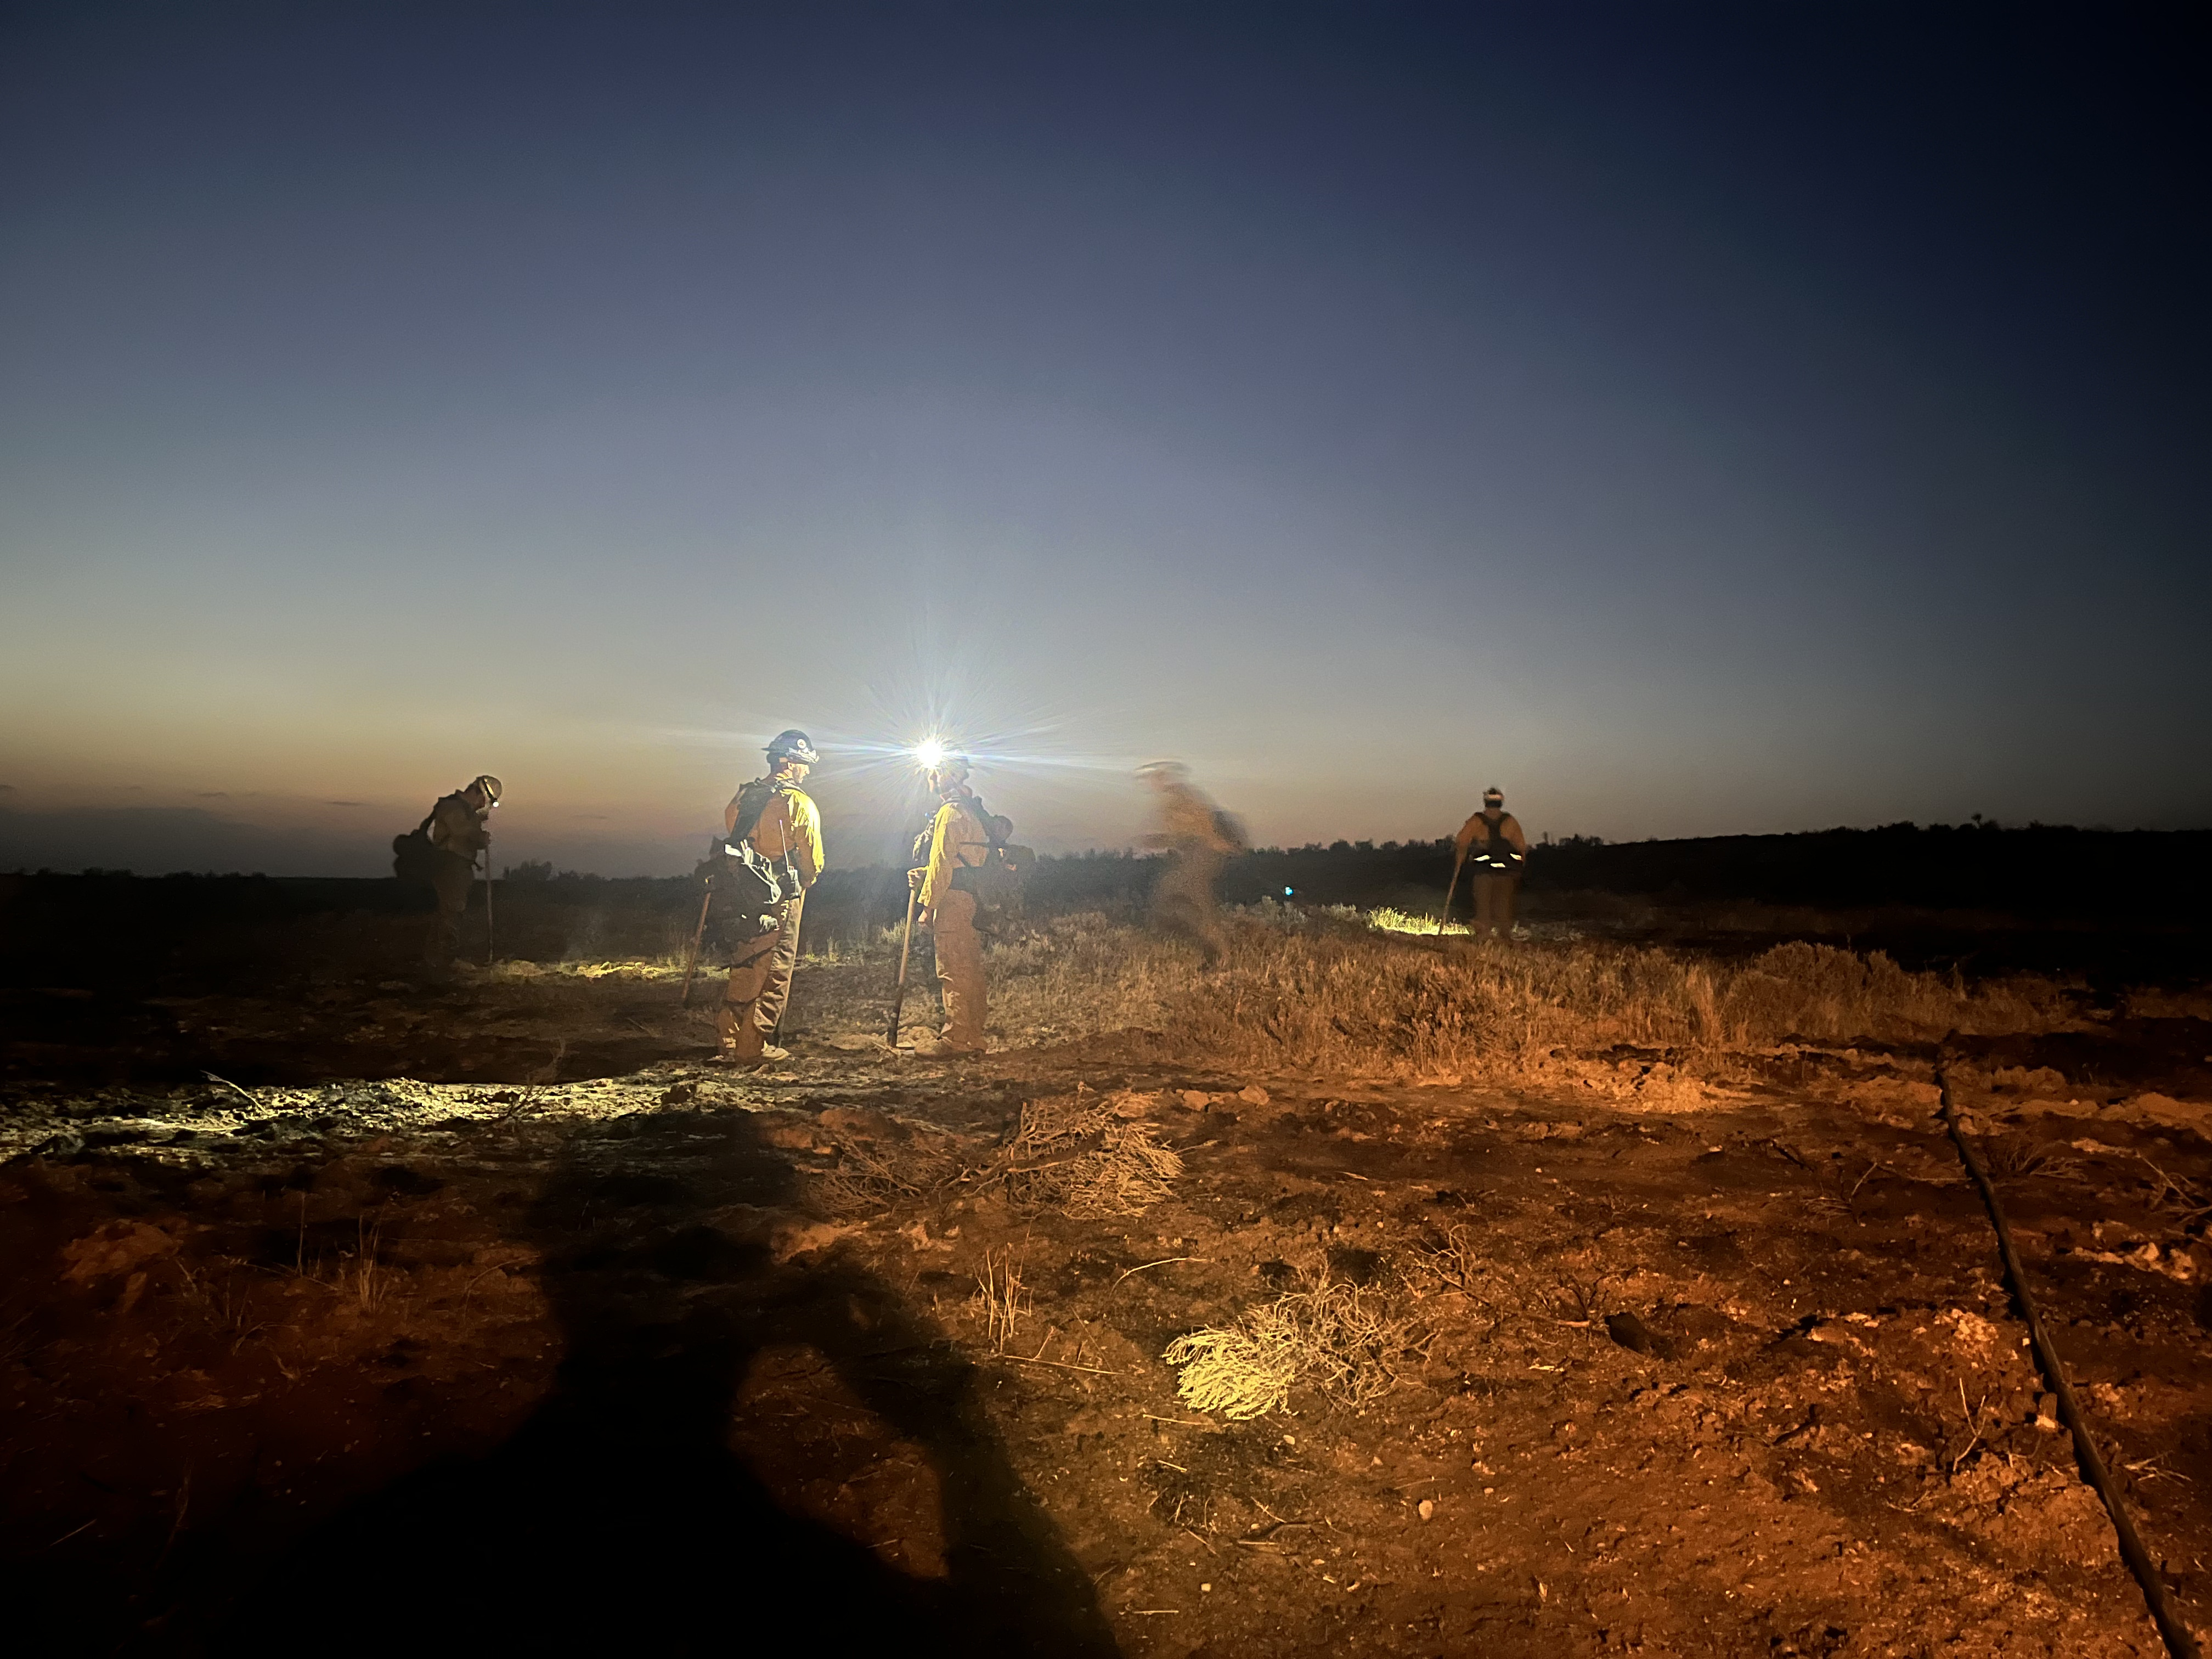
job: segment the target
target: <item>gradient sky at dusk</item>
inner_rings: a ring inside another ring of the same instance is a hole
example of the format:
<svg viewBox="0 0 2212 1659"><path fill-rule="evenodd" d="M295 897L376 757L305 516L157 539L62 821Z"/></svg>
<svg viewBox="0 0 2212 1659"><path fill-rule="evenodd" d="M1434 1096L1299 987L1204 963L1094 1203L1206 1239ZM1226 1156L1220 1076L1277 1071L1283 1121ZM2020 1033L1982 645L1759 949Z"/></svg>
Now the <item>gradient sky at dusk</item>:
<svg viewBox="0 0 2212 1659"><path fill-rule="evenodd" d="M480 769L507 779L499 854L619 873L686 869L768 734L799 724L832 755L817 778L839 862L884 857L912 785L893 749L939 725L976 747L986 796L1039 846L1123 845L1142 824L1135 765L1178 756L1267 843L1448 834L1495 780L1532 831L1668 836L1967 816L2175 828L2212 823L2212 343L2205 52L2183 9L1831 6L70 5L9 7L0 55L0 863L377 873L390 836Z"/></svg>

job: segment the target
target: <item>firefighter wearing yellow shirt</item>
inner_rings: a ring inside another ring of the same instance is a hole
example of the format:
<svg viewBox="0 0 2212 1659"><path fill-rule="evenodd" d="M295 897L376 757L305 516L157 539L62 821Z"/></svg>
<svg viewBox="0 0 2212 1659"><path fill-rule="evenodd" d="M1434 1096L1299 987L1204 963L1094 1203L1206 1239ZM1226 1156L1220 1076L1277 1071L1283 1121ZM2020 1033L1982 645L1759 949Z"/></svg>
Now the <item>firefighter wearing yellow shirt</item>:
<svg viewBox="0 0 2212 1659"><path fill-rule="evenodd" d="M488 818L502 794L499 778L482 774L468 785L436 800L425 827L434 858L425 872L436 897L436 908L425 942L425 961L442 972L459 956L462 921L479 857L488 858L490 838Z"/></svg>
<svg viewBox="0 0 2212 1659"><path fill-rule="evenodd" d="M799 787L819 757L805 732L792 728L779 734L766 749L769 774L744 786L725 810L726 832L775 866L788 864L797 888L769 913L777 926L738 944L717 1019L719 1060L746 1066L788 1058L787 1051L767 1042L781 1020L788 997L797 953L805 893L817 880L824 863L820 818L816 804ZM746 834L737 835L741 821L750 815L754 821Z"/></svg>
<svg viewBox="0 0 2212 1659"><path fill-rule="evenodd" d="M1512 933L1516 890L1524 867L1528 843L1515 817L1504 811L1503 792L1493 787L1484 792L1482 810L1468 820L1455 840L1458 856L1471 870L1474 915L1472 931L1480 937Z"/></svg>
<svg viewBox="0 0 2212 1659"><path fill-rule="evenodd" d="M1170 861L1156 884L1152 901L1152 924L1160 933L1185 934L1199 944L1206 967L1215 966L1223 953L1224 943L1217 908L1216 886L1225 858L1243 849L1241 836L1231 833L1234 823L1188 781L1188 769L1178 762L1156 762L1140 769L1139 775L1155 790L1159 829L1142 838L1142 845L1169 850Z"/></svg>
<svg viewBox="0 0 2212 1659"><path fill-rule="evenodd" d="M941 1054L977 1054L984 1051L987 1003L975 895L957 884L958 871L982 866L989 856L990 837L969 781L969 765L963 757L948 756L929 774L929 785L941 802L915 851L921 866L910 874L919 889L917 902L922 923L932 930L945 1017L944 1029L933 1051Z"/></svg>

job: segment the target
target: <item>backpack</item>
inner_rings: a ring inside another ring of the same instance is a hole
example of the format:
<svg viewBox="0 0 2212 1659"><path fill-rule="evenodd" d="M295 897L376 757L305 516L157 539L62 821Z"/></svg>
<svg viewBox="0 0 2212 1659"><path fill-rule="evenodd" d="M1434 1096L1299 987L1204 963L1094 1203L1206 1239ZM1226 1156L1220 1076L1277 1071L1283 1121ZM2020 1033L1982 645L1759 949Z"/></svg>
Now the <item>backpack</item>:
<svg viewBox="0 0 2212 1659"><path fill-rule="evenodd" d="M414 830L392 837L393 874L403 882L427 885L432 882L437 865L437 850L430 841L428 832L435 817L434 808Z"/></svg>
<svg viewBox="0 0 2212 1659"><path fill-rule="evenodd" d="M1481 850L1473 854L1474 862L1494 873L1511 873L1522 864L1522 856L1503 835L1504 814L1496 822L1487 823Z"/></svg>
<svg viewBox="0 0 2212 1659"><path fill-rule="evenodd" d="M952 889L970 893L976 901L976 926L980 932L1000 932L1020 920L1024 906L1024 883L1027 869L1034 863L1034 854L1025 847L1009 844L1001 838L980 800L971 798L960 805L974 812L989 842L982 864L955 869L951 878Z"/></svg>
<svg viewBox="0 0 2212 1659"><path fill-rule="evenodd" d="M711 854L709 862L720 865L710 880L732 900L738 915L750 921L755 935L775 931L781 923L781 907L800 892L798 874L788 851L774 860L758 852L750 838L764 812L780 790L766 779L748 782L739 792L738 817L717 857Z"/></svg>

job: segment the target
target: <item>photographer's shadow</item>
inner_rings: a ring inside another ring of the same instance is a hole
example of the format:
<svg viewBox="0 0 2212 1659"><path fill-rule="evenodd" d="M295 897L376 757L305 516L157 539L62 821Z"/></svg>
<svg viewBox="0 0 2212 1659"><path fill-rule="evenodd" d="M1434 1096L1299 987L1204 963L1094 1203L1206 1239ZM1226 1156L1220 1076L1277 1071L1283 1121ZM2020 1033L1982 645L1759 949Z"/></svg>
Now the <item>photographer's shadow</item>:
<svg viewBox="0 0 2212 1659"><path fill-rule="evenodd" d="M658 1120L632 1143L582 1140L532 1208L527 1226L568 1349L553 1389L520 1431L485 1458L437 1463L359 1503L290 1551L211 1651L308 1650L389 1653L452 1649L492 1654L605 1642L635 1655L740 1654L791 1644L835 1655L891 1643L908 1653L1099 1656L1118 1652L1085 1573L1016 1474L975 1395L974 1370L930 1321L872 1273L850 1261L777 1264L763 1244L706 1224L707 1213L732 1205L779 1206L793 1197L788 1164L762 1145L749 1115L686 1119L683 1133L717 1137L708 1148L655 1145L677 1123ZM780 1435L781 1425L732 1423L752 1362L767 1351L812 1351L847 1396L927 1462L938 1494L942 1573L912 1577L842 1532L794 1512L731 1447Z"/></svg>

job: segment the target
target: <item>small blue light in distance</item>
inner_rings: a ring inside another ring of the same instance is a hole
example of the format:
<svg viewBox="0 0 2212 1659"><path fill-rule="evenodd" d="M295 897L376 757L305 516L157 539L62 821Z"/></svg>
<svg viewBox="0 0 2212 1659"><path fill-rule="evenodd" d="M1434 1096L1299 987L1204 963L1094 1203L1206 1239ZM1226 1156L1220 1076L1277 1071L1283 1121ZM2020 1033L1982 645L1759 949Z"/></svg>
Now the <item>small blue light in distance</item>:
<svg viewBox="0 0 2212 1659"><path fill-rule="evenodd" d="M1285 896L1290 896L1293 895L1294 890L1291 886L1286 886L1283 889Z"/></svg>

